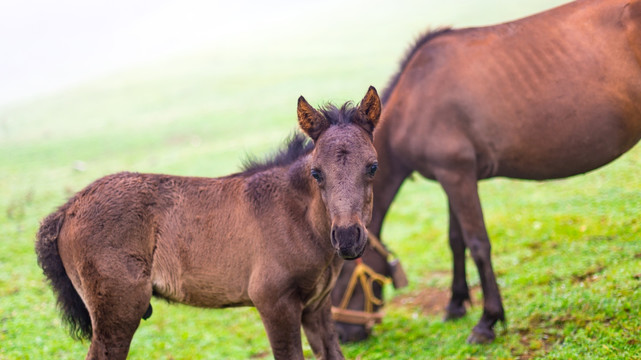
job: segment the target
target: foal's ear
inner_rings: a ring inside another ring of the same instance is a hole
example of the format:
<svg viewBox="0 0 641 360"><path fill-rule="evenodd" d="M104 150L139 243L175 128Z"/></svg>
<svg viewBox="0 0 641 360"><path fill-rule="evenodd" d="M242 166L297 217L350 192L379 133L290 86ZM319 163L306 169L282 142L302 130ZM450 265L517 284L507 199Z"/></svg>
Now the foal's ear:
<svg viewBox="0 0 641 360"><path fill-rule="evenodd" d="M330 125L327 119L319 112L315 109L305 100L303 96L300 96L298 100L298 105L297 109L298 121L301 128L312 140L316 141L322 132L326 130Z"/></svg>
<svg viewBox="0 0 641 360"><path fill-rule="evenodd" d="M372 132L378 123L380 118L382 105L379 97L376 90L373 86L370 86L365 96L361 102L358 108L360 115L360 124L366 131Z"/></svg>

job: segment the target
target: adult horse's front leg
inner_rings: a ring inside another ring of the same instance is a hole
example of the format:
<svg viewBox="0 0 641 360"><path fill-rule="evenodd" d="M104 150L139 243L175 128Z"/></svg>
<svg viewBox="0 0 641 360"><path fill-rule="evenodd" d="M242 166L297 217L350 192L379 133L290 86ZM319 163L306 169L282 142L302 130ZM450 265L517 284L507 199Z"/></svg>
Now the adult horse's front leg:
<svg viewBox="0 0 641 360"><path fill-rule="evenodd" d="M484 305L483 314L479 322L474 328L468 339L468 343L485 343L490 342L496 337L493 328L497 321L503 321L505 317L499 290L491 263L491 246L484 223L481 205L478 193L475 166L466 166L442 169L436 173L437 179L442 186L448 197L452 213L458 221L465 245L469 248L478 270L484 297ZM455 274L454 282L459 282L463 276ZM460 244L456 243L454 249L458 250L460 262ZM455 273L462 271L460 264L455 266Z"/></svg>
<svg viewBox="0 0 641 360"><path fill-rule="evenodd" d="M453 274L451 291L452 295L446 310L445 320L456 319L462 317L466 314L465 302L470 300L469 290L466 278L465 244L460 224L450 204L449 209L449 241L453 257Z"/></svg>
<svg viewBox="0 0 641 360"><path fill-rule="evenodd" d="M331 315L331 302L329 296L322 303L314 308L308 308L303 311L302 318L302 324L309 343L317 359L345 359L340 348L337 334L334 327L334 322Z"/></svg>

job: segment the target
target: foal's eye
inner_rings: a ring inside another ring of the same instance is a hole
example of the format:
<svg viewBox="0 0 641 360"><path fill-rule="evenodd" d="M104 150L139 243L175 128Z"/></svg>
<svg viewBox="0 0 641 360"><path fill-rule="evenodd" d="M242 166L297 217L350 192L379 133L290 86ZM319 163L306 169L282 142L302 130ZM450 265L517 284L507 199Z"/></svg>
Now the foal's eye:
<svg viewBox="0 0 641 360"><path fill-rule="evenodd" d="M316 169L312 169L311 171L311 175L318 183L322 182L323 178L321 173L320 170Z"/></svg>
<svg viewBox="0 0 641 360"><path fill-rule="evenodd" d="M373 163L367 167L367 174L370 176L374 176L378 168L378 164L377 163Z"/></svg>

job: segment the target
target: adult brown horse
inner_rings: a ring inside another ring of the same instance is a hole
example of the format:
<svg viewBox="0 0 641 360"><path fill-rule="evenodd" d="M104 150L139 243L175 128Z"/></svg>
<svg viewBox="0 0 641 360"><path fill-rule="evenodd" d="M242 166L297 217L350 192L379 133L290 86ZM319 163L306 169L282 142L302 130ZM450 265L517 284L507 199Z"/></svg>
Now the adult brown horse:
<svg viewBox="0 0 641 360"><path fill-rule="evenodd" d="M414 171L439 182L447 195L450 215L449 241L453 255L452 295L447 310L446 319L458 318L466 313L464 302L470 299L465 270L465 250L469 249L479 272L484 301L483 315L467 340L472 343L490 342L496 337L493 328L497 321L504 320L504 311L490 256L490 246L477 189L477 180L499 176L535 180L562 178L587 172L609 163L633 147L641 137L641 0L580 0L521 20L488 27L432 32L421 38L411 50L383 96L384 110L375 135L375 146L379 156L380 171L374 184L375 201L370 232L379 236L384 217L402 182ZM367 331L361 326L339 324L338 329L347 341L367 337ZM362 260L379 272L386 272L387 264L376 251L367 250ZM334 292L341 294L350 274L342 274Z"/></svg>
<svg viewBox="0 0 641 360"><path fill-rule="evenodd" d="M366 224L371 220L373 179L378 160L372 142L372 134L380 116L381 104L375 89L371 87L358 107L347 104L340 108L329 106L317 111L301 97L298 102L298 120L303 131L313 139L313 145L307 145L303 135L295 137L287 150L269 162L252 164L244 172L221 178L197 178L153 174L119 173L99 179L80 192L44 220L38 233L36 247L39 263L57 295L63 317L71 326L71 334L92 339L87 359L125 359L133 336L142 318L151 316L151 294L171 301L200 307L219 308L235 306L256 306L265 326L275 359L303 359L300 330L302 325L316 357L326 359L343 359L331 318L329 294L344 260L360 257L367 242Z"/></svg>

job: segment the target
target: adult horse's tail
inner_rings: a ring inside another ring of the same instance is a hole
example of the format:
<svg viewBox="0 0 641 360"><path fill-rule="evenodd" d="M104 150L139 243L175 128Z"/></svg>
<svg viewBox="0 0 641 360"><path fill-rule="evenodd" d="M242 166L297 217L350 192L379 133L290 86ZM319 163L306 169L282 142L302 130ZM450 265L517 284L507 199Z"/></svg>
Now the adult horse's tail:
<svg viewBox="0 0 641 360"><path fill-rule="evenodd" d="M70 203L67 203L43 220L37 235L36 250L38 263L51 284L54 292L57 296L57 302L62 314L63 321L67 323L69 327L70 335L75 339L90 339L92 334L91 320L87 309L81 298L74 287L66 272L59 254L58 245L58 241L59 233L65 219L65 212Z"/></svg>

